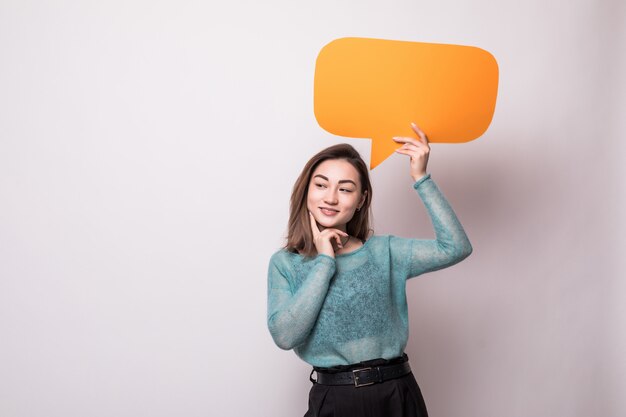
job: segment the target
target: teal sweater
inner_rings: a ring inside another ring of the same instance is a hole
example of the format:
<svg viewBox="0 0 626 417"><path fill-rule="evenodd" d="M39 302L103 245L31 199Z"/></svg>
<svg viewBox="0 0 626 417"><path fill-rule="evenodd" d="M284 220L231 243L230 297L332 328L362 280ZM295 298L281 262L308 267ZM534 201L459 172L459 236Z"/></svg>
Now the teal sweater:
<svg viewBox="0 0 626 417"><path fill-rule="evenodd" d="M359 248L352 252L332 257L322 254L309 258L283 249L271 256L268 277L268 327L275 342L281 349L293 349L299 357L313 366L326 367L351 364L376 358L388 359L402 355L408 340L408 310L406 296L406 280L424 273L448 267L466 258L472 251L471 245L453 210L432 179L429 174L415 183L414 187L427 209L435 230L436 240L409 239L392 236L372 236Z"/></svg>

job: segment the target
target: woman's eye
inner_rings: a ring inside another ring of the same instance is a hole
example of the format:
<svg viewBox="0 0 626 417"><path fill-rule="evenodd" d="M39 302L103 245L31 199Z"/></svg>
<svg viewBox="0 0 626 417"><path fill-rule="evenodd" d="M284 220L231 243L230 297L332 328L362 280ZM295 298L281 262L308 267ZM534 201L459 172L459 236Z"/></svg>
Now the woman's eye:
<svg viewBox="0 0 626 417"><path fill-rule="evenodd" d="M341 191L350 193L354 190L348 189L343 188L345 189L340 189L340 191Z"/></svg>
<svg viewBox="0 0 626 417"><path fill-rule="evenodd" d="M319 183L315 185L319 188L326 188L326 185L323 184L319 184Z"/></svg>

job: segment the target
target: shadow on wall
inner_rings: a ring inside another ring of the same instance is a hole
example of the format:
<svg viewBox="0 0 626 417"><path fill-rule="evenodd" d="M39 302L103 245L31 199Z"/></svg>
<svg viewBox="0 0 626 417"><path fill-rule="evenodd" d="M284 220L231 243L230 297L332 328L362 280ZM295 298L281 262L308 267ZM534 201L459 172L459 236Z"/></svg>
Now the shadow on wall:
<svg viewBox="0 0 626 417"><path fill-rule="evenodd" d="M510 151L522 138L499 135L489 154L474 151L480 143L470 152L438 152L435 164L445 164L445 169L439 169L436 181L458 215L473 245L473 254L458 265L410 280L406 286L409 307L410 339L406 350L430 411L435 415L464 415L464 403L479 407L465 415L492 415L507 410L511 416L523 415L520 395L528 395L529 381L542 377L549 379L567 366L576 367L577 351L561 358L559 344L573 337L573 329L564 328L556 337L552 332L559 324L558 319L544 315L572 308L560 293L565 267L558 266L559 260L549 260L555 242L569 243L572 225L581 210L572 199L577 195L576 180L569 169L572 163L565 158L555 160L553 154L531 154L532 149L521 149L516 154ZM584 386L573 383L567 388L556 385L564 383L562 375L552 381L534 381L532 391L538 391L534 406L550 404L559 409L565 396L577 396L580 403L591 399ZM412 221L407 219L405 228L410 229ZM534 267L535 260L540 260L540 267ZM496 391L502 398L491 398ZM485 399L478 406L476 398Z"/></svg>

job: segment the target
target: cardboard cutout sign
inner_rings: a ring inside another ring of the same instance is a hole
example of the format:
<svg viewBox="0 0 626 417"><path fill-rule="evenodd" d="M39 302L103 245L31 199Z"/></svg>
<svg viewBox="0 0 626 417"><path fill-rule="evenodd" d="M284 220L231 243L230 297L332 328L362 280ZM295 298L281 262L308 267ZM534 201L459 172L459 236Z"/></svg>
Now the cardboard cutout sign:
<svg viewBox="0 0 626 417"><path fill-rule="evenodd" d="M314 112L319 125L332 134L348 137L372 139L372 155L370 165L372 170L402 145L391 140L393 136L416 136L409 125L412 121L418 124L432 142L460 143L476 139L486 131L492 119L495 107L498 83L498 67L495 59L489 52L475 47L362 38L343 38L332 41L321 50L317 58L314 85Z"/></svg>

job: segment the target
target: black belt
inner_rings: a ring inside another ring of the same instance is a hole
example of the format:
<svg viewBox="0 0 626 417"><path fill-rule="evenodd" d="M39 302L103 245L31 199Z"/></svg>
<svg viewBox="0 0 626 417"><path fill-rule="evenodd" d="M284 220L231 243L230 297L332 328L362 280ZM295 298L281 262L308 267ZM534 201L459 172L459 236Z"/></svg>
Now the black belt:
<svg viewBox="0 0 626 417"><path fill-rule="evenodd" d="M352 385L359 387L370 385L407 375L411 370L408 361L400 364L367 367L344 372L334 373L329 373L317 372L317 380L312 379L313 370L311 373L311 381L324 385Z"/></svg>

